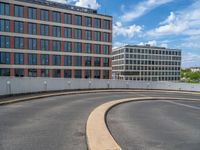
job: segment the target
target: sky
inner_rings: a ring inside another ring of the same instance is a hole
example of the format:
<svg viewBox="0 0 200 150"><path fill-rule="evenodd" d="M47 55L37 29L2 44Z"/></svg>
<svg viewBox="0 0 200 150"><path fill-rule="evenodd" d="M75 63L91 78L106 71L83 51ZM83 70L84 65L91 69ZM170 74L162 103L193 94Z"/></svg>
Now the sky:
<svg viewBox="0 0 200 150"><path fill-rule="evenodd" d="M97 9L99 13L105 14L113 16L113 48L127 44L134 44L138 45L149 44L153 46L160 46L175 49L182 49L182 68L193 67L200 67L200 0L50 0L55 2L65 3L78 6L91 8L93 9Z"/></svg>

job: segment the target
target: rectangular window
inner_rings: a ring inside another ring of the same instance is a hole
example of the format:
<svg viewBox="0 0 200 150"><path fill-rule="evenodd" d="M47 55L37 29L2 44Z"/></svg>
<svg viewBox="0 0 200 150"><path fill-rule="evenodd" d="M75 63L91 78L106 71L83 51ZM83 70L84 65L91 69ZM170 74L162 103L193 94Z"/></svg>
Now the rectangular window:
<svg viewBox="0 0 200 150"><path fill-rule="evenodd" d="M86 56L84 57L85 65L86 66L91 66L92 64L92 57L88 56Z"/></svg>
<svg viewBox="0 0 200 150"><path fill-rule="evenodd" d="M14 8L14 13L15 17L24 17L24 7L23 6L15 5Z"/></svg>
<svg viewBox="0 0 200 150"><path fill-rule="evenodd" d="M40 50L47 51L49 50L49 40L47 40L41 39L40 42L41 42L40 45L41 46Z"/></svg>
<svg viewBox="0 0 200 150"><path fill-rule="evenodd" d="M0 15L5 15L9 16L10 14L10 8L9 4L0 2Z"/></svg>
<svg viewBox="0 0 200 150"><path fill-rule="evenodd" d="M8 36L1 36L0 34L0 48L10 48L10 37Z"/></svg>
<svg viewBox="0 0 200 150"><path fill-rule="evenodd" d="M28 41L28 49L35 50L37 49L37 39L31 38L29 38Z"/></svg>
<svg viewBox="0 0 200 150"><path fill-rule="evenodd" d="M75 52L77 53L81 53L82 51L82 43L78 42L75 42Z"/></svg>
<svg viewBox="0 0 200 150"><path fill-rule="evenodd" d="M92 26L92 18L90 17L85 17L85 26L90 27Z"/></svg>
<svg viewBox="0 0 200 150"><path fill-rule="evenodd" d="M61 14L62 13L53 11L52 16L52 21L55 22L61 22Z"/></svg>
<svg viewBox="0 0 200 150"><path fill-rule="evenodd" d="M82 70L75 70L75 78L82 78Z"/></svg>
<svg viewBox="0 0 200 150"><path fill-rule="evenodd" d="M109 54L109 45L104 45L103 48L103 54Z"/></svg>
<svg viewBox="0 0 200 150"><path fill-rule="evenodd" d="M10 53L6 52L0 52L0 64L10 64Z"/></svg>
<svg viewBox="0 0 200 150"><path fill-rule="evenodd" d="M91 44L87 43L85 45L85 53L91 53Z"/></svg>
<svg viewBox="0 0 200 150"><path fill-rule="evenodd" d="M50 35L49 34L49 25L47 25L41 24L40 27L40 34L46 36Z"/></svg>
<svg viewBox="0 0 200 150"><path fill-rule="evenodd" d="M38 9L29 7L28 10L28 18L31 19L37 19L37 10Z"/></svg>
<svg viewBox="0 0 200 150"><path fill-rule="evenodd" d="M60 78L61 74L61 70L59 69L53 69L52 72L52 76L55 78Z"/></svg>
<svg viewBox="0 0 200 150"><path fill-rule="evenodd" d="M0 76L10 76L10 69L8 68L0 68Z"/></svg>
<svg viewBox="0 0 200 150"><path fill-rule="evenodd" d="M67 52L72 52L72 42L64 42L64 51Z"/></svg>
<svg viewBox="0 0 200 150"><path fill-rule="evenodd" d="M85 76L86 80L87 78L91 78L91 70L85 70Z"/></svg>
<svg viewBox="0 0 200 150"><path fill-rule="evenodd" d="M49 75L49 70L47 69L41 69L41 77L48 77Z"/></svg>
<svg viewBox="0 0 200 150"><path fill-rule="evenodd" d="M15 77L24 77L24 69L15 69Z"/></svg>
<svg viewBox="0 0 200 150"><path fill-rule="evenodd" d="M64 70L64 77L67 78L71 78L72 76L72 71L68 69L66 70Z"/></svg>
<svg viewBox="0 0 200 150"><path fill-rule="evenodd" d="M40 20L47 21L49 21L49 11L47 10L40 10Z"/></svg>
<svg viewBox="0 0 200 150"><path fill-rule="evenodd" d="M72 28L64 28L64 37L67 38L72 38Z"/></svg>
<svg viewBox="0 0 200 150"><path fill-rule="evenodd" d="M103 58L103 66L105 67L109 67L109 58Z"/></svg>
<svg viewBox="0 0 200 150"><path fill-rule="evenodd" d="M35 23L28 23L28 34L31 34L36 35L37 33L37 24Z"/></svg>
<svg viewBox="0 0 200 150"><path fill-rule="evenodd" d="M94 27L97 28L101 28L101 19L95 18L94 23Z"/></svg>
<svg viewBox="0 0 200 150"><path fill-rule="evenodd" d="M24 33L24 22L16 21L14 23L14 31L17 33Z"/></svg>
<svg viewBox="0 0 200 150"><path fill-rule="evenodd" d="M82 25L82 16L75 15L75 25Z"/></svg>
<svg viewBox="0 0 200 150"><path fill-rule="evenodd" d="M75 66L82 66L82 56L76 56L74 57L75 59Z"/></svg>
<svg viewBox="0 0 200 150"><path fill-rule="evenodd" d="M92 32L88 30L85 30L85 39L88 40L92 40Z"/></svg>
<svg viewBox="0 0 200 150"><path fill-rule="evenodd" d="M105 79L109 79L109 71L108 70L104 70L103 73L103 78Z"/></svg>
<svg viewBox="0 0 200 150"><path fill-rule="evenodd" d="M57 26L53 26L52 28L52 32L54 37L61 37L61 28Z"/></svg>
<svg viewBox="0 0 200 150"><path fill-rule="evenodd" d="M105 42L109 42L109 33L103 33L103 41Z"/></svg>
<svg viewBox="0 0 200 150"><path fill-rule="evenodd" d="M106 29L110 29L110 21L108 20L104 20L103 25L105 26L102 28Z"/></svg>
<svg viewBox="0 0 200 150"><path fill-rule="evenodd" d="M23 65L24 63L24 54L22 53L15 53L15 64L18 65Z"/></svg>
<svg viewBox="0 0 200 150"><path fill-rule="evenodd" d="M47 54L42 54L40 55L41 61L41 65L49 65L49 55Z"/></svg>
<svg viewBox="0 0 200 150"><path fill-rule="evenodd" d="M100 32L95 31L94 34L94 40L96 41L100 41L101 40L100 33Z"/></svg>
<svg viewBox="0 0 200 150"><path fill-rule="evenodd" d="M95 44L94 47L94 53L96 54L100 54L100 45L99 44Z"/></svg>
<svg viewBox="0 0 200 150"><path fill-rule="evenodd" d="M52 47L53 49L51 50L56 51L61 51L61 41L53 41L52 44L53 46Z"/></svg>
<svg viewBox="0 0 200 150"><path fill-rule="evenodd" d="M28 54L28 65L37 65L37 54Z"/></svg>
<svg viewBox="0 0 200 150"><path fill-rule="evenodd" d="M5 32L9 32L10 30L10 21L9 20L1 19L0 20L0 31Z"/></svg>
<svg viewBox="0 0 200 150"><path fill-rule="evenodd" d="M67 66L71 66L72 64L72 56L64 56L64 65Z"/></svg>
<svg viewBox="0 0 200 150"><path fill-rule="evenodd" d="M35 69L28 69L28 77L37 77L37 70Z"/></svg>
<svg viewBox="0 0 200 150"><path fill-rule="evenodd" d="M24 49L24 38L20 37L16 37L14 38L15 42L14 40L14 45L15 49Z"/></svg>
<svg viewBox="0 0 200 150"><path fill-rule="evenodd" d="M60 66L61 64L61 56L59 55L52 55L52 64L55 66Z"/></svg>
<svg viewBox="0 0 200 150"><path fill-rule="evenodd" d="M72 15L70 14L66 14L65 12L64 17L64 23L68 24L72 24Z"/></svg>
<svg viewBox="0 0 200 150"><path fill-rule="evenodd" d="M100 79L100 70L95 70L94 73L94 78L99 79Z"/></svg>
<svg viewBox="0 0 200 150"><path fill-rule="evenodd" d="M75 36L74 34L75 39L82 39L82 30L80 29L75 29Z"/></svg>
<svg viewBox="0 0 200 150"><path fill-rule="evenodd" d="M94 66L98 66L97 67L101 65L101 61L100 57L95 57L94 60Z"/></svg>

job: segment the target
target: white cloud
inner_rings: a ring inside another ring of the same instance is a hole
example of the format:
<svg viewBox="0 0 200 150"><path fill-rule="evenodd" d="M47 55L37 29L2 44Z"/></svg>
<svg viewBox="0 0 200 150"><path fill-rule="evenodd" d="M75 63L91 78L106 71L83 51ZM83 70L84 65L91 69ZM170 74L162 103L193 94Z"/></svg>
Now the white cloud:
<svg viewBox="0 0 200 150"><path fill-rule="evenodd" d="M94 9L98 9L100 6L100 4L95 0L76 0L75 5L77 6L90 8Z"/></svg>
<svg viewBox="0 0 200 150"><path fill-rule="evenodd" d="M182 57L182 63L184 67L199 66L200 66L200 60L199 62L200 58L200 55L198 54L191 53L189 52L190 53L185 53Z"/></svg>
<svg viewBox="0 0 200 150"><path fill-rule="evenodd" d="M175 12L170 12L170 14L165 21L164 21L160 23L161 25L173 22L174 21L176 17L174 13Z"/></svg>
<svg viewBox="0 0 200 150"><path fill-rule="evenodd" d="M123 26L121 22L116 22L113 26L114 37L115 36L122 36L131 38L134 37L134 36L142 31L142 27L134 24L135 25L127 26Z"/></svg>
<svg viewBox="0 0 200 150"><path fill-rule="evenodd" d="M67 3L67 0L49 0L47 1L52 1L60 3Z"/></svg>
<svg viewBox="0 0 200 150"><path fill-rule="evenodd" d="M125 22L128 21L132 21L137 18L147 13L153 9L162 5L170 2L174 0L145 0L141 2L132 8L132 10L125 13L120 17L121 21Z"/></svg>
<svg viewBox="0 0 200 150"><path fill-rule="evenodd" d="M113 49L126 45L126 43L119 42L115 42L113 45Z"/></svg>
<svg viewBox="0 0 200 150"><path fill-rule="evenodd" d="M199 43L200 39L200 35L196 36L195 34L195 36L191 36L185 39L179 47L184 48L184 49L187 48L200 49L200 41Z"/></svg>

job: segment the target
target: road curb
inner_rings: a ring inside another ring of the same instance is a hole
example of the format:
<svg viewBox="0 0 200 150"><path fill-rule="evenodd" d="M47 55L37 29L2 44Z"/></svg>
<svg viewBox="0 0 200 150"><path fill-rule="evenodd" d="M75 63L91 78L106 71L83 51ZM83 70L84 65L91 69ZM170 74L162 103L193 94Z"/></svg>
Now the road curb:
<svg viewBox="0 0 200 150"><path fill-rule="evenodd" d="M115 106L120 104L129 102L134 101L138 101L157 100L167 100L165 99L172 100L188 100L187 98L183 98L157 97L140 97L138 98L131 98L116 100L111 101L103 104L94 109L90 114L87 121L86 127L86 131L87 145L89 150L122 150L122 149L119 145L114 139L108 129L106 123L106 116L109 110ZM200 101L199 99L191 99L189 100L199 101Z"/></svg>

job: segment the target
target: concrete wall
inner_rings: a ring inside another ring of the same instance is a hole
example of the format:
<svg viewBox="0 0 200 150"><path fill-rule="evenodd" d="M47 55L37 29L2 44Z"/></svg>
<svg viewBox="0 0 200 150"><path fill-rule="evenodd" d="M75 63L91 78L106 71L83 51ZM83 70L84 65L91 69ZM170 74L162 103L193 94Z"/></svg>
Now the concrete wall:
<svg viewBox="0 0 200 150"><path fill-rule="evenodd" d="M142 89L160 89L175 90L196 91L200 91L200 84L177 83L167 82L156 82L136 81L114 80L97 80L91 79L93 80L85 79L64 79L58 78L60 79L52 78L16 78L4 77L0 77L0 95L18 94L21 93L29 93L47 91L63 90L82 89L91 89L112 88L121 88Z"/></svg>

